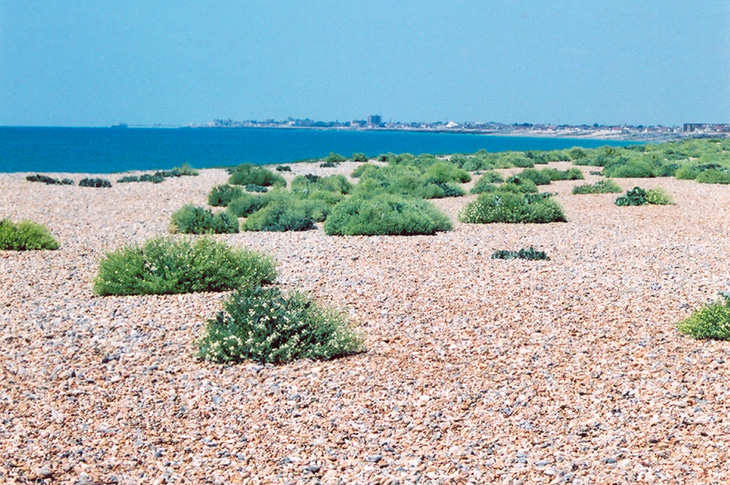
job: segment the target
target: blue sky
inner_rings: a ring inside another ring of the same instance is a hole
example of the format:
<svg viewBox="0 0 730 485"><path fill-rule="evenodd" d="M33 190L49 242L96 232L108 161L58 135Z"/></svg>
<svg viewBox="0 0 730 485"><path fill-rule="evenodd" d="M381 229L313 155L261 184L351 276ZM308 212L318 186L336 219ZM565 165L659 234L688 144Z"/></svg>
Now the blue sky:
<svg viewBox="0 0 730 485"><path fill-rule="evenodd" d="M377 113L392 121L480 121L582 124L680 124L684 122L730 122L730 4L727 0L679 1L672 0L556 1L493 0L489 1L314 1L128 0L124 2L101 0L0 0L0 125L106 126L114 123L183 125L216 119L284 119L288 117L346 121Z"/></svg>

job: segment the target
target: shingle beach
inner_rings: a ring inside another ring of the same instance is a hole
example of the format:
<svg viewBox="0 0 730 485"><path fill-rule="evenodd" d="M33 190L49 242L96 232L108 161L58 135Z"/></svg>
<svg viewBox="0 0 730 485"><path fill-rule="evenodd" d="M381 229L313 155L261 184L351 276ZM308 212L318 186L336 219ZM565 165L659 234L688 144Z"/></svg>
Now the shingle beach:
<svg viewBox="0 0 730 485"><path fill-rule="evenodd" d="M197 360L195 343L227 295L210 293L161 296L97 297L91 291L100 258L108 251L166 234L171 214L186 203L204 204L211 188L228 180L224 169L201 170L199 176L169 179L162 183L116 183L108 189L30 184L23 173L0 174L0 217L44 223L61 245L58 251L0 252L0 482L77 484L236 483L455 483L724 483L730 476L730 342L692 340L676 331L676 323L730 287L730 187L669 178L616 180L624 189L664 187L677 204L668 206L616 207L613 195L570 195L573 185L599 180L583 167L586 181L554 182L541 190L557 193L568 223L468 225L456 221L457 213L472 196L434 201L454 220L454 230L429 237L329 237L320 229L297 233L243 233L214 237L233 246L265 251L276 256L282 288L302 291L351 315L365 337L366 352L327 362L302 361L280 366L220 365ZM551 261L492 260L494 250L532 247L545 251ZM351 170L356 164L346 163L330 170L307 164L292 165L294 172L327 174ZM80 179L83 174L49 174Z"/></svg>

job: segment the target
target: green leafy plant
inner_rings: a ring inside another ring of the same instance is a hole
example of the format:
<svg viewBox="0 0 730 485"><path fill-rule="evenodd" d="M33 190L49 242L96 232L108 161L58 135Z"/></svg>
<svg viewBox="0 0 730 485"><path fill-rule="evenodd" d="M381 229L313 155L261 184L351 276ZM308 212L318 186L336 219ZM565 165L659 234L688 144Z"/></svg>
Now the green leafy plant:
<svg viewBox="0 0 730 485"><path fill-rule="evenodd" d="M305 201L301 201L291 197L275 199L262 208L248 216L242 227L245 231L272 231L276 232L293 231L306 231L314 228L315 218L313 212L313 206L307 205ZM330 208L326 204L322 203L325 207Z"/></svg>
<svg viewBox="0 0 730 485"><path fill-rule="evenodd" d="M663 188L659 187L648 190L646 193L646 199L648 204L657 205L670 205L674 203L671 195L666 192Z"/></svg>
<svg viewBox="0 0 730 485"><path fill-rule="evenodd" d="M244 289L232 295L224 304L224 311L208 322L204 335L197 343L199 349L198 354L202 359L223 363L250 360L262 363L284 363L299 359L327 360L355 353L362 349L362 339L345 316L329 308L322 308L306 295L296 292L284 296L278 287L258 287Z"/></svg>
<svg viewBox="0 0 730 485"><path fill-rule="evenodd" d="M208 204L212 206L228 206L233 199L243 196L244 192L239 186L234 186L227 184L214 186L208 196Z"/></svg>
<svg viewBox="0 0 730 485"><path fill-rule="evenodd" d="M710 303L696 310L686 319L677 324L679 331L693 338L700 339L730 340L730 294L726 293L721 293L721 300Z"/></svg>
<svg viewBox="0 0 730 485"><path fill-rule="evenodd" d="M531 246L528 248L523 248L518 251L504 250L499 250L494 252L491 257L493 259L513 259L536 260L551 260L544 251L539 251Z"/></svg>
<svg viewBox="0 0 730 485"><path fill-rule="evenodd" d="M531 180L536 185L547 185L551 183L551 178L549 174L541 170L539 171L533 168L529 168L522 171L518 174L512 176L507 179L506 183L514 183L523 180Z"/></svg>
<svg viewBox="0 0 730 485"><path fill-rule="evenodd" d="M256 184L246 184L244 187L245 191L250 192L260 193L264 193L268 191L268 187Z"/></svg>
<svg viewBox="0 0 730 485"><path fill-rule="evenodd" d="M699 183L712 184L730 184L730 171L726 170L711 169L709 170L705 170L698 174L695 180Z"/></svg>
<svg viewBox="0 0 730 485"><path fill-rule="evenodd" d="M11 250L15 251L34 250L42 250L46 249L53 250L58 249L59 245L50 233L47 228L42 225L26 220L16 224L8 219L2 219L0 222L0 250Z"/></svg>
<svg viewBox="0 0 730 485"><path fill-rule="evenodd" d="M269 196L252 194L248 193L244 193L229 202L227 212L235 217L246 217L264 207L269 203L271 199Z"/></svg>
<svg viewBox="0 0 730 485"><path fill-rule="evenodd" d="M352 161L357 162L368 162L369 158L363 153L353 153L352 158L351 156Z"/></svg>
<svg viewBox="0 0 730 485"><path fill-rule="evenodd" d="M144 174L137 176L125 176L117 180L117 183L127 183L142 182L161 183L166 179L160 172L153 174Z"/></svg>
<svg viewBox="0 0 730 485"><path fill-rule="evenodd" d="M229 183L235 185L256 185L265 187L274 186L286 187L286 181L282 176L262 167L256 167L251 164L241 164L232 171L229 179Z"/></svg>
<svg viewBox="0 0 730 485"><path fill-rule="evenodd" d="M98 178L84 178L79 181L79 186L85 187L102 188L110 188L112 185L110 181L106 179Z"/></svg>
<svg viewBox="0 0 730 485"><path fill-rule="evenodd" d="M600 180L591 185L589 184L580 185L573 187L572 194L592 194L615 193L620 193L624 190L615 182L607 179L608 180Z"/></svg>
<svg viewBox="0 0 730 485"><path fill-rule="evenodd" d="M276 263L271 256L245 249L235 249L207 237L192 239L157 238L147 241L142 247L128 246L107 254L101 259L98 272L93 285L94 292L99 295L123 295L168 294L210 291L215 292L258 286L275 282L276 276Z"/></svg>
<svg viewBox="0 0 730 485"><path fill-rule="evenodd" d="M499 191L494 193L483 193L474 201L466 205L459 213L459 221L468 223L539 223L562 222L566 221L562 208L555 200L549 197L545 198L531 198L524 194Z"/></svg>
<svg viewBox="0 0 730 485"><path fill-rule="evenodd" d="M452 224L446 215L431 204L423 200L408 198L392 194L380 193L371 197L361 196L355 196L348 199L335 206L324 224L326 235L402 235L433 234L437 232L451 230Z"/></svg>
<svg viewBox="0 0 730 485"><path fill-rule="evenodd" d="M282 172L290 172L292 171L290 166L278 166L274 169L277 171Z"/></svg>
<svg viewBox="0 0 730 485"><path fill-rule="evenodd" d="M74 184L73 180L66 178L60 180L55 178L40 174L35 174L26 176L26 180L30 182L39 182L44 183L48 185L72 185Z"/></svg>
<svg viewBox="0 0 730 485"><path fill-rule="evenodd" d="M188 204L172 214L169 232L174 233L197 234L207 234L236 233L239 229L239 225L238 220L232 217L226 212L215 214L209 209Z"/></svg>
<svg viewBox="0 0 730 485"><path fill-rule="evenodd" d="M623 195L617 198L614 203L618 206L637 206L644 205L648 203L647 198L647 194L645 190L639 187L635 187L628 191Z"/></svg>

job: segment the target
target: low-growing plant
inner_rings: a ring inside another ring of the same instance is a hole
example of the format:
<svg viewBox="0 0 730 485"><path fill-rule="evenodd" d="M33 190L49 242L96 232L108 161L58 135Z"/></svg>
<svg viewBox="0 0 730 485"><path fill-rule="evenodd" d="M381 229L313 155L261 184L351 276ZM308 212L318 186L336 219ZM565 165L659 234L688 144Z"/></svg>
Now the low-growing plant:
<svg viewBox="0 0 730 485"><path fill-rule="evenodd" d="M212 206L228 206L233 199L243 196L244 193L240 186L233 186L228 184L224 184L213 187L211 191L208 195L208 204Z"/></svg>
<svg viewBox="0 0 730 485"><path fill-rule="evenodd" d="M215 319L208 321L204 336L197 342L199 358L221 363L250 360L262 363L284 363L303 358L325 360L348 355L360 351L362 347L362 339L344 315L329 308L322 308L304 294L295 292L285 296L278 287L259 287L244 289L232 295L224 304L224 312L220 312Z"/></svg>
<svg viewBox="0 0 730 485"><path fill-rule="evenodd" d="M40 174L35 174L26 176L26 180L30 182L39 182L44 183L48 185L73 185L74 181L70 179L66 178L60 180L52 177Z"/></svg>
<svg viewBox="0 0 730 485"><path fill-rule="evenodd" d="M268 169L261 167L256 167L251 164L242 164L233 169L229 178L229 183L235 185L256 185L265 187L274 186L286 186L286 181L282 176Z"/></svg>
<svg viewBox="0 0 730 485"><path fill-rule="evenodd" d="M262 208L248 216L243 224L242 229L248 231L271 231L275 232L294 231L304 231L313 229L315 220L312 211L313 208L306 206L304 202L291 197L277 199L272 201ZM322 205L329 208L323 201Z"/></svg>
<svg viewBox="0 0 730 485"><path fill-rule="evenodd" d="M195 169L188 163L183 163L182 165L174 167L171 171L176 174L175 176L199 176L199 171Z"/></svg>
<svg viewBox="0 0 730 485"><path fill-rule="evenodd" d="M670 205L674 203L672 198L670 194L660 187L656 187L647 191L646 196L647 203L653 205Z"/></svg>
<svg viewBox="0 0 730 485"><path fill-rule="evenodd" d="M278 166L274 169L277 171L282 172L290 172L292 171L290 166Z"/></svg>
<svg viewBox="0 0 730 485"><path fill-rule="evenodd" d="M697 183L714 184L730 184L730 171L724 170L711 169L700 172L695 179Z"/></svg>
<svg viewBox="0 0 730 485"><path fill-rule="evenodd" d="M562 171L552 168L543 168L540 172L548 176L551 181L576 180L583 180L584 176L581 170L575 166L564 171Z"/></svg>
<svg viewBox="0 0 730 485"><path fill-rule="evenodd" d="M524 194L499 191L494 193L483 193L474 201L466 205L460 212L458 216L461 222L470 223L538 223L564 222L566 219L561 206L552 198L531 198Z"/></svg>
<svg viewBox="0 0 730 485"><path fill-rule="evenodd" d="M244 187L245 191L250 192L260 193L264 193L268 191L268 187L256 184L246 184Z"/></svg>
<svg viewBox="0 0 730 485"><path fill-rule="evenodd" d="M693 338L700 339L730 340L730 293L720 293L722 298L718 301L710 303L696 310L687 318L677 324L679 331Z"/></svg>
<svg viewBox="0 0 730 485"><path fill-rule="evenodd" d="M165 177L160 173L158 172L154 174L144 174L137 176L125 176L117 180L117 183L126 183L143 182L160 183L164 181Z"/></svg>
<svg viewBox="0 0 730 485"><path fill-rule="evenodd" d="M536 185L547 185L551 183L551 178L549 174L541 170L539 171L533 168L523 169L519 174L512 175L505 181L508 183L518 183L522 180L531 180Z"/></svg>
<svg viewBox="0 0 730 485"><path fill-rule="evenodd" d="M326 235L414 235L421 234L430 235L438 232L451 230L452 224L446 215L430 203L420 199L408 198L392 194L382 193L370 197L366 196L354 196L335 206L324 224Z"/></svg>
<svg viewBox="0 0 730 485"><path fill-rule="evenodd" d="M106 179L98 178L84 178L79 181L79 186L85 187L102 188L110 188L112 185L110 181Z"/></svg>
<svg viewBox="0 0 730 485"><path fill-rule="evenodd" d="M353 153L352 158L351 156L352 161L357 162L368 162L369 158L363 153Z"/></svg>
<svg viewBox="0 0 730 485"><path fill-rule="evenodd" d="M618 206L638 206L647 204L647 194L645 190L639 187L635 187L628 191L623 195L617 198L614 203Z"/></svg>
<svg viewBox="0 0 730 485"><path fill-rule="evenodd" d="M271 199L268 196L258 195L247 193L243 193L242 195L230 201L228 205L227 211L235 217L246 217L267 205Z"/></svg>
<svg viewBox="0 0 730 485"><path fill-rule="evenodd" d="M207 237L192 240L188 238L156 238L148 241L142 246L127 246L107 254L101 259L98 272L93 285L94 292L99 295L125 295L168 294L210 291L214 292L253 287L274 282L276 278L276 263L271 256L245 249L236 249Z"/></svg>
<svg viewBox="0 0 730 485"><path fill-rule="evenodd" d="M188 204L172 214L169 230L170 233L201 234L210 234L237 233L239 229L239 224L237 219L224 212L215 214L209 209Z"/></svg>
<svg viewBox="0 0 730 485"><path fill-rule="evenodd" d="M518 251L502 250L495 251L491 256L492 259L513 259L536 260L551 260L544 251L539 251L531 246L528 248L523 248Z"/></svg>
<svg viewBox="0 0 730 485"><path fill-rule="evenodd" d="M46 249L53 250L58 249L58 243L53 237L45 226L26 220L16 224L8 219L2 219L0 222L0 250L11 250L15 251L34 250L42 250Z"/></svg>
<svg viewBox="0 0 730 485"><path fill-rule="evenodd" d="M600 180L591 185L592 184L584 184L573 187L572 194L592 194L615 193L621 193L623 190L617 183L609 179Z"/></svg>

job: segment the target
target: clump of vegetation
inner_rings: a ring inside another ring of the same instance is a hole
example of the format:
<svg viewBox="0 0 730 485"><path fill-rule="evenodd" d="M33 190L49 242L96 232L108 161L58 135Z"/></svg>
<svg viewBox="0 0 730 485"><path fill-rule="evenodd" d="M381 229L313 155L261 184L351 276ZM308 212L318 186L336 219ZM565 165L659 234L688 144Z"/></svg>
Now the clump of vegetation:
<svg viewBox="0 0 730 485"><path fill-rule="evenodd" d="M541 170L539 171L535 169L529 168L522 171L518 174L513 175L508 178L506 182L509 183L513 183L518 182L524 180L528 180L532 181L536 185L547 185L551 183L551 179L549 174Z"/></svg>
<svg viewBox="0 0 730 485"><path fill-rule="evenodd" d="M246 184L244 187L245 191L249 192L264 193L268 191L268 187L256 184Z"/></svg>
<svg viewBox="0 0 730 485"><path fill-rule="evenodd" d="M528 194L499 191L492 193L483 193L474 201L466 205L459 214L459 221L467 223L539 223L562 222L566 221L562 208L552 197L532 197Z"/></svg>
<svg viewBox="0 0 730 485"><path fill-rule="evenodd" d="M277 171L282 172L290 172L292 171L290 166L278 166L274 169Z"/></svg>
<svg viewBox="0 0 730 485"><path fill-rule="evenodd" d="M296 176L291 183L291 191L295 193L307 195L316 191L322 191L333 192L342 194L346 194L350 193L353 187L346 177L340 174L323 177L311 174L300 176Z"/></svg>
<svg viewBox="0 0 730 485"><path fill-rule="evenodd" d="M339 154L331 152L324 160L320 165L320 167L325 168L330 168L338 166L342 162L346 161L345 157Z"/></svg>
<svg viewBox="0 0 730 485"><path fill-rule="evenodd" d="M246 163L240 165L233 169L229 178L229 183L235 185L256 185L264 187L276 186L285 187L286 183L285 179L280 175L275 173L268 169L261 167L255 167L254 165Z"/></svg>
<svg viewBox="0 0 730 485"><path fill-rule="evenodd" d="M199 175L199 171L193 168L188 163L183 163L182 165L169 170L161 171L157 171L151 174L142 174L138 176L125 176L116 181L120 183L149 182L154 183L160 183L169 178L175 178L185 176L195 176Z"/></svg>
<svg viewBox="0 0 730 485"><path fill-rule="evenodd" d="M471 190L471 194L476 194L493 191L495 184L502 183L504 182L504 178L497 172L493 170L489 170L484 172L474 185Z"/></svg>
<svg viewBox="0 0 730 485"><path fill-rule="evenodd" d="M229 184L224 184L222 185L214 186L208 195L207 199L210 206L228 206L233 199L243 196L244 192L239 186L233 186Z"/></svg>
<svg viewBox="0 0 730 485"><path fill-rule="evenodd" d="M237 218L240 217L246 217L262 208L269 203L270 198L265 196L246 193L243 194L235 198L229 202L227 211L233 216Z"/></svg>
<svg viewBox="0 0 730 485"><path fill-rule="evenodd" d="M695 180L699 183L712 184L730 184L730 171L726 170L710 169L712 170L706 170L697 175Z"/></svg>
<svg viewBox="0 0 730 485"><path fill-rule="evenodd" d="M143 182L160 183L164 181L165 177L159 173L153 174L144 174L137 176L125 176L117 180L117 183L126 183Z"/></svg>
<svg viewBox="0 0 730 485"><path fill-rule="evenodd" d="M30 182L39 182L44 183L48 185L73 185L74 181L70 179L66 178L60 180L52 177L40 174L35 174L26 176L26 180Z"/></svg>
<svg viewBox="0 0 730 485"><path fill-rule="evenodd" d="M655 188L647 191L639 187L635 187L619 197L615 201L615 205L620 206L637 206L649 204L658 205L665 205L674 204L671 197L663 188Z"/></svg>
<svg viewBox="0 0 730 485"><path fill-rule="evenodd" d="M416 235L420 234L431 235L438 232L451 230L452 224L446 215L431 204L423 200L384 193L380 193L370 197L362 196L352 197L336 205L324 224L324 229L327 235Z"/></svg>
<svg viewBox="0 0 730 485"><path fill-rule="evenodd" d="M53 250L58 249L59 245L50 233L47 228L42 225L26 220L16 224L8 219L2 219L0 222L0 250L11 250L15 251L34 250Z"/></svg>
<svg viewBox="0 0 730 485"><path fill-rule="evenodd" d="M267 255L245 249L235 249L209 238L205 237L193 240L187 239L158 238L147 241L142 247L128 246L114 252L107 253L100 261L99 271L94 281L93 290L98 295L124 295L169 294L199 292L214 292L253 287L274 282L277 277L274 259Z"/></svg>
<svg viewBox="0 0 730 485"><path fill-rule="evenodd" d="M544 251L539 251L531 246L528 248L523 248L518 251L504 250L499 250L493 253L491 257L493 259L513 259L536 260L551 260Z"/></svg>
<svg viewBox="0 0 730 485"><path fill-rule="evenodd" d="M573 187L572 194L592 194L615 193L621 193L623 190L617 183L611 180L600 180L593 184L584 184Z"/></svg>
<svg viewBox="0 0 730 485"><path fill-rule="evenodd" d="M351 156L352 161L357 162L368 162L369 158L363 153L353 153L352 158Z"/></svg>
<svg viewBox="0 0 730 485"><path fill-rule="evenodd" d="M215 214L209 209L188 204L172 214L169 232L174 233L197 234L210 234L237 233L239 229L239 225L238 220L232 217L226 212Z"/></svg>
<svg viewBox="0 0 730 485"><path fill-rule="evenodd" d="M98 178L84 178L79 181L79 186L85 187L102 188L110 188L112 185L110 181L106 179Z"/></svg>
<svg viewBox="0 0 730 485"><path fill-rule="evenodd" d="M700 339L730 340L730 293L721 293L721 300L710 303L693 312L688 318L678 323L677 327L679 331L693 338Z"/></svg>
<svg viewBox="0 0 730 485"><path fill-rule="evenodd" d="M248 216L242 228L247 231L271 231L275 232L292 231L304 231L313 229L315 220L313 214L314 208L307 205L307 200L298 200L292 197L283 197L276 199L257 211Z"/></svg>
<svg viewBox="0 0 730 485"><path fill-rule="evenodd" d="M454 173L447 169L442 169L435 163L426 167L420 167L409 162L394 164L383 167L369 164L362 165L364 169L359 172L359 182L353 189L352 193L356 195L370 195L374 193L387 193L409 197L426 199L459 196L464 194L464 190L459 185L458 180L467 173L458 169Z"/></svg>
<svg viewBox="0 0 730 485"><path fill-rule="evenodd" d="M329 308L322 308L306 295L296 292L284 296L278 287L258 287L244 289L232 295L224 304L224 312L219 313L215 319L208 322L204 335L197 343L199 350L198 354L201 358L221 363L251 360L262 363L284 363L303 358L325 360L352 354L361 350L362 340L345 316Z"/></svg>

